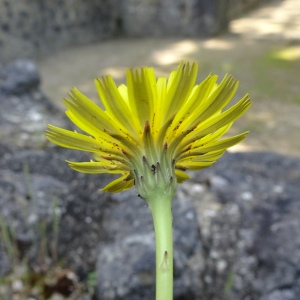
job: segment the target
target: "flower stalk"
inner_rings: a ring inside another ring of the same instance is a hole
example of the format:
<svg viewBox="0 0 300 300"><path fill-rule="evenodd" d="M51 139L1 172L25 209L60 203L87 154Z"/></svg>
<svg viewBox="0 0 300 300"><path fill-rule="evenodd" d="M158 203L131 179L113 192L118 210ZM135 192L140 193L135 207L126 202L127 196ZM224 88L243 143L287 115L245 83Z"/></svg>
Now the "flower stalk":
<svg viewBox="0 0 300 300"><path fill-rule="evenodd" d="M173 250L172 227L172 197L168 194L159 195L156 193L147 200L152 215L155 233L156 249L156 300L173 300Z"/></svg>

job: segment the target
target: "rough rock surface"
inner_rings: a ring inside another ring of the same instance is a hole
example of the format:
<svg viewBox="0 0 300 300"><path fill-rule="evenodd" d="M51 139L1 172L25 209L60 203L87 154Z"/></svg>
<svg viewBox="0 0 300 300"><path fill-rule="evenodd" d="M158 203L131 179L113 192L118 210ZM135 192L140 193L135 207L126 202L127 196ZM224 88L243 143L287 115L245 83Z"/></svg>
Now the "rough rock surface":
<svg viewBox="0 0 300 300"><path fill-rule="evenodd" d="M99 244L99 255L97 263L98 277L98 290L99 298L110 299L155 299L155 286L154 282L155 274L155 249L153 228L151 215L145 202L138 198L134 190L117 195L113 195L114 201L117 201L117 206L114 202L104 212L102 224L102 228L107 234L108 240ZM201 246L196 215L190 201L185 201L181 202L176 199L173 207L174 223L174 229L173 233L174 237L175 250L174 254L175 260L174 272L175 278L174 288L176 297L189 296L187 299L192 296L191 291L193 286L199 284L198 276L199 272L196 267L197 260L196 255L201 252Z"/></svg>
<svg viewBox="0 0 300 300"><path fill-rule="evenodd" d="M142 37L146 35L155 36L195 36L199 37L215 35L226 30L228 25L229 21L248 9L262 2L266 2L266 0L210 0L150 0L146 1L128 0L123 0L120 9L120 16L122 33L131 36L138 36Z"/></svg>
<svg viewBox="0 0 300 300"><path fill-rule="evenodd" d="M7 62L13 59L20 58L30 58L35 57L39 54L47 54L67 46L73 46L87 43L113 36L117 30L118 1L112 0L92 0L88 1L82 0L67 0L35 1L0 0L0 62Z"/></svg>
<svg viewBox="0 0 300 300"><path fill-rule="evenodd" d="M0 124L1 128L0 135L0 140L2 144L11 144L23 148L25 147L36 148L42 147L45 142L44 135L46 124L52 120L62 124L62 116L58 114L58 111L50 102L39 89L40 80L40 76L36 66L31 60L17 60L0 67L0 103L1 107L0 114Z"/></svg>
<svg viewBox="0 0 300 300"><path fill-rule="evenodd" d="M255 299L264 300L269 299L296 300L299 294L300 238L298 233L300 226L300 204L299 200L300 160L269 153L241 153L237 154L228 154L218 163L210 169L192 174L192 181L184 183L178 191L178 196L174 201L174 218L175 248L179 254L175 256L175 281L175 299ZM150 287L154 284L151 271L154 267L153 258L149 263L149 258L153 257L153 249L149 245L152 238L150 228L151 220L145 215L145 208L132 206L128 198L122 204L110 208L107 218L111 221L104 222L104 227L115 241L99 248L98 267L99 277L99 297L106 294L105 299L147 299L154 294ZM192 206L195 210L198 224L195 223ZM140 290L128 283L138 283ZM118 219L118 223L112 223L111 219ZM180 239L185 239L184 246L180 243ZM200 239L193 243L194 238ZM176 288L177 283L181 288Z"/></svg>
<svg viewBox="0 0 300 300"><path fill-rule="evenodd" d="M220 0L209 1L183 0L178 0L174 1L170 0L146 1L124 0L121 11L122 15L123 29L125 34L133 36L155 35L160 36L170 35L207 36L213 35L225 30L228 24L227 14L228 8L228 2Z"/></svg>
<svg viewBox="0 0 300 300"><path fill-rule="evenodd" d="M282 295L282 299L297 299L299 291L300 239L297 233L300 227L300 204L299 200L300 190L299 182L300 178L300 160L269 153L242 153L228 155L213 167L193 176L195 183L208 183L207 188L214 197L214 201L210 200L208 204L208 211L215 212L214 216L208 217L209 229L206 236L202 234L202 241L205 249L209 249L205 258L206 263L205 272L209 283L213 280L213 285L207 284L205 293L209 299L220 299L216 292L225 288L230 273L233 279L230 299L273 299L271 295L275 294ZM195 206L199 216L205 214L206 209L202 201L196 201ZM226 261L226 268L215 277L216 268L222 261ZM211 210L213 205L219 205L219 209Z"/></svg>
<svg viewBox="0 0 300 300"><path fill-rule="evenodd" d="M40 78L38 70L36 66L33 62L29 60L20 59L15 61L0 68L0 90L1 94L6 95L21 95L29 92L35 89L38 89L40 82Z"/></svg>
<svg viewBox="0 0 300 300"><path fill-rule="evenodd" d="M65 126L62 117L43 96L37 85L28 84L28 91L20 94L3 92L9 90L5 87L0 92L1 107L6 108L0 112L1 135L0 156L0 212L8 227L14 228L20 251L27 254L34 265L42 236L37 228L44 223L48 239L53 239L52 225L55 219L59 218L58 245L58 255L68 267L73 268L81 279L85 278L88 272L98 270L98 299L153 299L154 291L154 250L151 217L145 204L133 190L116 195L99 192L98 188L104 186L112 177L107 175L84 175L71 170L64 164L65 159L80 161L87 160L90 155L50 146L41 134L41 144L32 138L37 131L43 132L47 122ZM174 205L175 277L175 300L207 299L214 300L297 300L300 292L300 201L300 159L269 153L237 153L226 155L214 166L201 172L191 173L192 179L180 186ZM11 266L7 252L3 251L4 239L0 238L0 275L6 274ZM27 113L32 110L45 111L44 117L29 119ZM12 138L12 132L17 132L16 138ZM19 137L23 137L27 132L21 144ZM7 118L13 113L15 118ZM28 131L29 124L33 130Z"/></svg>

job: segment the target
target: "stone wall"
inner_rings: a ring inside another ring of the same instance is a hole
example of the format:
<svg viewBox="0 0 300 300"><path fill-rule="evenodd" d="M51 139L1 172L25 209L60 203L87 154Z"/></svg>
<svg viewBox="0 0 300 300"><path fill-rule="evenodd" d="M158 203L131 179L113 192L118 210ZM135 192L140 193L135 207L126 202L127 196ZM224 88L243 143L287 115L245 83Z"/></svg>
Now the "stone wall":
<svg viewBox="0 0 300 300"><path fill-rule="evenodd" d="M170 35L195 36L199 37L215 35L227 29L229 20L234 18L251 8L268 0L146 0L123 0L121 8L122 29L124 34L131 36L142 36L146 34L153 36L161 36Z"/></svg>
<svg viewBox="0 0 300 300"><path fill-rule="evenodd" d="M62 48L101 40L119 35L139 37L150 36L211 36L227 29L228 18L232 18L250 7L268 0L50 0L0 0L0 63L9 61L16 58L34 58L40 54L47 54Z"/></svg>
<svg viewBox="0 0 300 300"><path fill-rule="evenodd" d="M239 16L246 11L249 10L262 3L270 1L271 0L228 0L229 2L228 18L231 19L235 18Z"/></svg>
<svg viewBox="0 0 300 300"><path fill-rule="evenodd" d="M149 1L135 0L123 0L122 13L123 27L124 33L128 35L141 36L147 34L158 36L170 35L205 36L214 34L227 28L227 16L226 12L228 8L227 0L167 0L153 0Z"/></svg>
<svg viewBox="0 0 300 300"><path fill-rule="evenodd" d="M0 63L21 57L34 57L41 53L48 53L64 47L87 43L113 36L116 29L116 24L115 17L117 12L114 0L13 0L0 0Z"/></svg>

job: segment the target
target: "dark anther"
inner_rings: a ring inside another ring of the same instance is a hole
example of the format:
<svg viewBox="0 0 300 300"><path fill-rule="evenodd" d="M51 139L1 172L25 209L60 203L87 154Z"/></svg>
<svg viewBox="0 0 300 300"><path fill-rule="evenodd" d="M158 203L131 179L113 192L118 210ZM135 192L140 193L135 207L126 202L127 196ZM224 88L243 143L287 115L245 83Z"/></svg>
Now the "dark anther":
<svg viewBox="0 0 300 300"><path fill-rule="evenodd" d="M153 172L153 176L155 174L156 168L154 164L151 166L151 171Z"/></svg>
<svg viewBox="0 0 300 300"><path fill-rule="evenodd" d="M144 130L144 132L148 132L146 133L150 132L150 125L148 119L145 123Z"/></svg>
<svg viewBox="0 0 300 300"><path fill-rule="evenodd" d="M138 193L138 197L144 200L146 200L139 194Z"/></svg>

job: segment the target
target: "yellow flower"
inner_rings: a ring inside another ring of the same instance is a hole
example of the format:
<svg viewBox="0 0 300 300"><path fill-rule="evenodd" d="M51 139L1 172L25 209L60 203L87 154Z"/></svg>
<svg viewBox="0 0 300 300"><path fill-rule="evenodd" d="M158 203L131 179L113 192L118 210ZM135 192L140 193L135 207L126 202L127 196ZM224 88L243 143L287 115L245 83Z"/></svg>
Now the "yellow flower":
<svg viewBox="0 0 300 300"><path fill-rule="evenodd" d="M119 192L130 188L135 185L141 197L146 198L148 193L154 190L164 193L168 192L175 193L177 185L190 177L184 171L189 170L197 170L210 166L223 155L226 149L242 141L245 137L247 132L228 138L220 139L229 129L234 121L246 112L251 104L248 94L244 96L239 102L228 109L224 110L234 95L239 84L231 75L226 75L218 85L216 75L210 75L199 84L195 85L198 69L197 63L189 64L180 63L179 68L171 73L168 79L163 77L156 79L153 68L144 67L139 70L131 69L127 70L127 86L121 85L117 87L110 75L96 80L96 85L104 110L74 88L69 94L70 98L62 100L67 108L66 114L73 123L79 127L84 133L62 129L49 124L46 135L49 140L60 146L93 153L94 159L89 162L68 162L70 167L80 172L99 174L103 173L122 174L119 178L108 184L103 190L113 192Z"/></svg>

